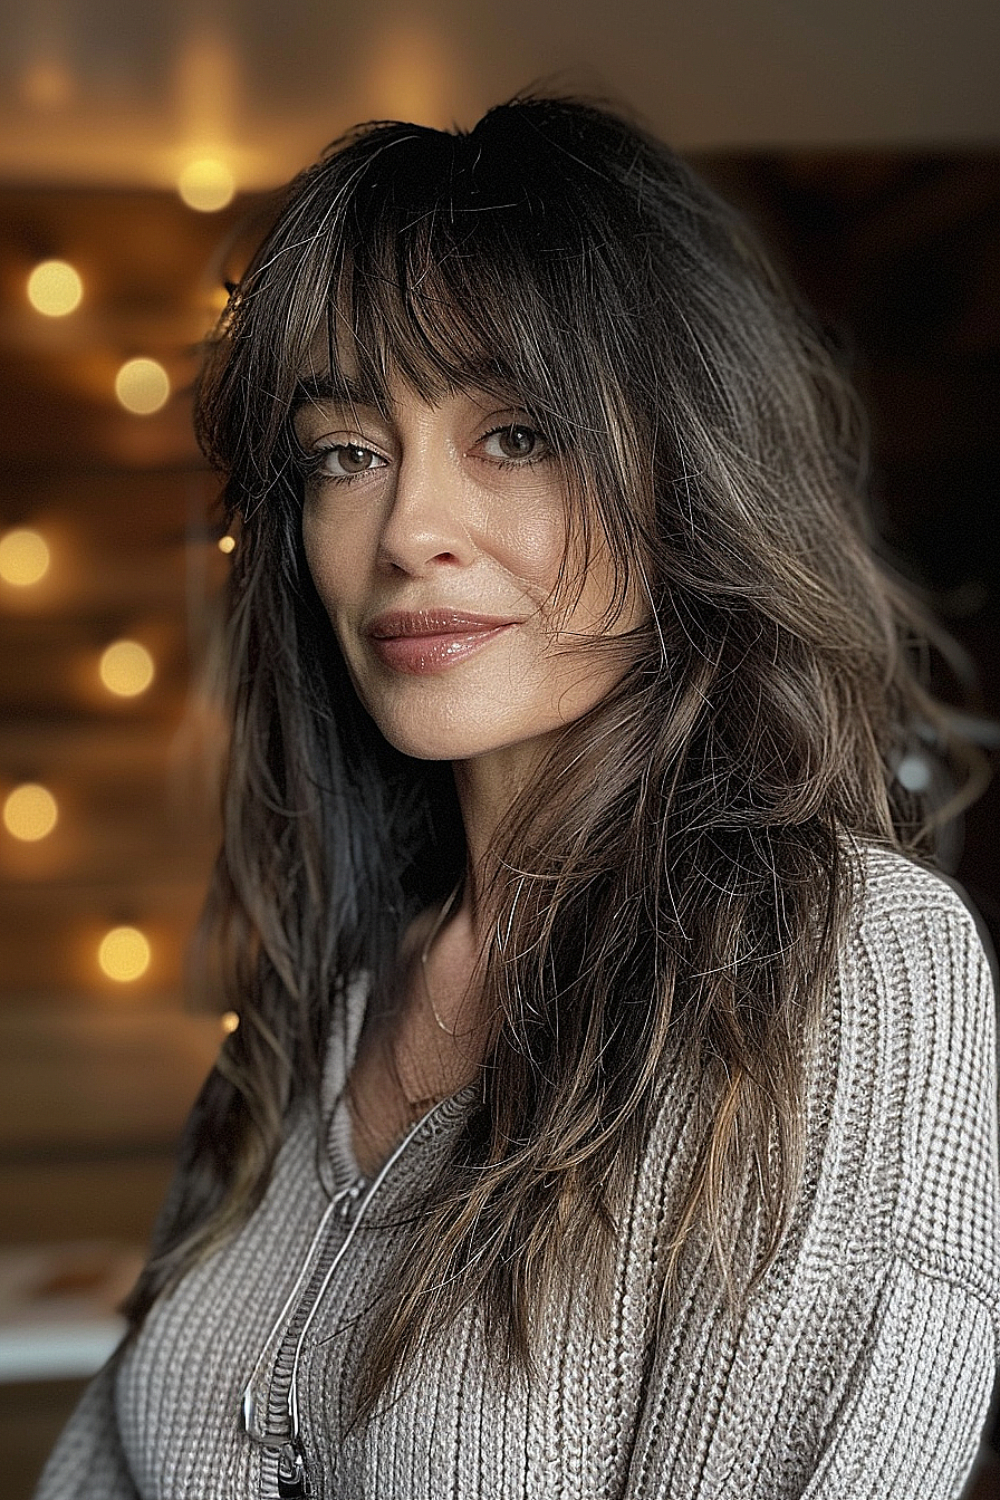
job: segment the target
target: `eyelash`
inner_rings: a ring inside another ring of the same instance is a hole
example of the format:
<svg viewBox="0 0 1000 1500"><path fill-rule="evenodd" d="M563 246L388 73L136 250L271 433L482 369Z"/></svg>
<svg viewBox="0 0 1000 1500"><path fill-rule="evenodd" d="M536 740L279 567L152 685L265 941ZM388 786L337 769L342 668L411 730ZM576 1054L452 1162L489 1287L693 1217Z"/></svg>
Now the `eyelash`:
<svg viewBox="0 0 1000 1500"><path fill-rule="evenodd" d="M530 432L541 441L542 448L539 454L520 459L490 459L501 470L529 467L552 457L552 446L544 432L530 422L520 422L516 421L503 423L482 435L478 442L482 443L492 437L515 430L524 430Z"/></svg>
<svg viewBox="0 0 1000 1500"><path fill-rule="evenodd" d="M381 459L386 457L375 449L361 443L336 443L325 446L320 446L306 457L304 468L306 478L335 484L339 486L347 486L364 479L376 469L370 468L361 470L354 474L337 475L324 471L323 467L329 454L351 448ZM552 456L551 444L542 430L528 422L513 421L503 423L481 435L478 441L480 445L496 435L516 429L527 430L541 440L542 450L538 455L519 459L490 459L496 468L502 470L523 469L544 461Z"/></svg>

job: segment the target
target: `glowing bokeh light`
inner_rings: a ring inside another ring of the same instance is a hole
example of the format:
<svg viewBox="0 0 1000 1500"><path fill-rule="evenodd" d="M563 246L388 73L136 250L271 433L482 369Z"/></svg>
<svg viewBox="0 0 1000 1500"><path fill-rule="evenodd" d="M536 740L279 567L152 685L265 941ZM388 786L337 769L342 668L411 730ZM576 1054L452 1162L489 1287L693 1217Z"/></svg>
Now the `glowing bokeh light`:
<svg viewBox="0 0 1000 1500"><path fill-rule="evenodd" d="M232 173L225 163L215 158L202 158L190 162L183 168L178 179L178 191L185 204L199 212L215 212L227 206L235 194L235 181Z"/></svg>
<svg viewBox="0 0 1000 1500"><path fill-rule="evenodd" d="M217 545L219 550L225 554L231 554L234 550L236 546L236 539L230 535L226 534L219 538Z"/></svg>
<svg viewBox="0 0 1000 1500"><path fill-rule="evenodd" d="M74 311L79 305L83 295L83 286L81 278L73 266L63 260L51 259L40 263L32 270L27 283L27 295L34 309L47 317L62 317Z"/></svg>
<svg viewBox="0 0 1000 1500"><path fill-rule="evenodd" d="M208 299L211 310L220 315L228 309L232 294L229 286L224 284L213 288Z"/></svg>
<svg viewBox="0 0 1000 1500"><path fill-rule="evenodd" d="M901 759L896 771L896 778L906 790L916 793L927 791L933 781L932 767L926 756L918 752L910 752Z"/></svg>
<svg viewBox="0 0 1000 1500"><path fill-rule="evenodd" d="M35 842L47 836L55 826L58 818L58 807L54 797L44 786L36 783L25 783L12 790L4 802L3 821L9 833L20 841Z"/></svg>
<svg viewBox="0 0 1000 1500"><path fill-rule="evenodd" d="M99 670L102 682L109 691L119 696L130 697L140 694L148 688L154 678L155 668L152 656L146 648L134 641L122 639L114 642L106 648L101 657Z"/></svg>
<svg viewBox="0 0 1000 1500"><path fill-rule="evenodd" d="M21 96L26 103L40 109L56 109L70 103L74 90L73 77L66 66L56 58L42 56L30 64L21 76L20 85Z"/></svg>
<svg viewBox="0 0 1000 1500"><path fill-rule="evenodd" d="M44 538L36 531L25 528L16 528L6 532L0 539L0 577L4 582L19 587L26 587L38 582L48 571L50 560L49 548Z"/></svg>
<svg viewBox="0 0 1000 1500"><path fill-rule="evenodd" d="M238 1029L240 1022L240 1018L237 1012L229 1010L221 1015L220 1022L222 1031L226 1034L231 1034Z"/></svg>
<svg viewBox="0 0 1000 1500"><path fill-rule="evenodd" d="M150 945L146 937L139 929L129 926L118 926L107 932L99 945L98 961L102 970L109 978L121 982L130 982L140 977L148 968L151 957Z"/></svg>
<svg viewBox="0 0 1000 1500"><path fill-rule="evenodd" d="M115 392L120 404L135 415L150 415L164 406L170 394L170 384L168 375L162 365L150 358L140 357L131 359L121 366L115 379Z"/></svg>

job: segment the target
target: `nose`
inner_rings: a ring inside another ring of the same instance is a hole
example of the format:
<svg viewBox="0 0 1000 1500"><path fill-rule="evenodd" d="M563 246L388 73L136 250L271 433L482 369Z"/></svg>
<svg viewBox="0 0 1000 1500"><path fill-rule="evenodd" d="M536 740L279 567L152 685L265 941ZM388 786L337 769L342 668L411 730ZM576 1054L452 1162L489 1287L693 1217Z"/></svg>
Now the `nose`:
<svg viewBox="0 0 1000 1500"><path fill-rule="evenodd" d="M391 501L380 539L379 553L384 565L396 570L418 577L437 566L466 566L476 555L470 525L468 485L455 462L445 453L421 447L406 453L398 463Z"/></svg>

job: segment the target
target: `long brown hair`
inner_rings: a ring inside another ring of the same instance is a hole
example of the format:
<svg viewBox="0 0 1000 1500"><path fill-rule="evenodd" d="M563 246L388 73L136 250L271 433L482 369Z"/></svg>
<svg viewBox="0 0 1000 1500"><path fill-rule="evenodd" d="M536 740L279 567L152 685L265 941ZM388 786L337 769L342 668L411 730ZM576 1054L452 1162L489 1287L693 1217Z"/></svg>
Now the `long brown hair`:
<svg viewBox="0 0 1000 1500"><path fill-rule="evenodd" d="M158 1292L245 1220L262 1196L290 1108L314 1096L329 1029L342 1024L343 981L363 970L387 987L404 927L451 886L465 863L463 833L449 767L408 759L386 743L357 700L304 561L300 530L303 472L290 415L321 339L335 368L338 318L350 325L357 381L384 407L390 366L428 400L464 384L498 391L531 413L559 456L576 534L608 538L623 599L633 584L649 599L650 620L630 636L631 662L612 694L559 736L537 780L510 811L491 894L496 926L481 965L485 1004L497 1021L479 1096L420 1216L368 1369L367 1406L431 1328L474 1298L508 1357L530 1361L529 1312L585 1243L610 1245L671 1067L695 1068L711 1106L698 1167L676 1212L664 1294L690 1235L706 1232L731 1302L749 1293L782 1245L802 1168L804 1063L848 919L861 840L927 854L934 811L894 775L905 754L946 751L945 720L915 672L922 634L912 606L874 558L866 528L864 429L853 394L822 339L793 303L745 223L663 145L611 110L572 99L525 96L492 110L467 134L386 122L358 128L296 180L210 344L197 404L203 448L224 473L230 518L239 518L228 643L232 721L222 846L203 925L216 964L218 1003L242 1015L192 1115L177 1187L131 1311L137 1323ZM753 1280L737 1289L730 1274L737 1191L750 1173L769 1229Z"/></svg>

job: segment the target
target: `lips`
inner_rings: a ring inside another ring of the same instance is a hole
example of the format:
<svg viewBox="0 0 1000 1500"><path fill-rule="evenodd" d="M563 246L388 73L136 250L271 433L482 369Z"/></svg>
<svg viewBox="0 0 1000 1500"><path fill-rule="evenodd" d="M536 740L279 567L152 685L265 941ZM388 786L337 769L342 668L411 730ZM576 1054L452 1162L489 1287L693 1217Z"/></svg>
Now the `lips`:
<svg viewBox="0 0 1000 1500"><path fill-rule="evenodd" d="M478 652L502 634L519 624L517 620L448 609L429 609L418 611L390 611L373 619L364 631L374 653L386 667L413 675L440 672Z"/></svg>

